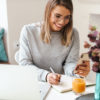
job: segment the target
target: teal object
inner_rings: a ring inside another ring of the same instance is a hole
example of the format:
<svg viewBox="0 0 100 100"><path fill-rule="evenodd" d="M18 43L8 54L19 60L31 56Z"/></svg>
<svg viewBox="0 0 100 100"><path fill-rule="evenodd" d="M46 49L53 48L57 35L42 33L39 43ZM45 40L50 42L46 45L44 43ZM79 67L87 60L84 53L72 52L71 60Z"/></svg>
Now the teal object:
<svg viewBox="0 0 100 100"><path fill-rule="evenodd" d="M94 100L100 100L100 73L96 73L96 84L95 91Z"/></svg>
<svg viewBox="0 0 100 100"><path fill-rule="evenodd" d="M0 31L0 61L3 62L7 62L8 60L4 46L3 39L4 34L4 30L3 27Z"/></svg>

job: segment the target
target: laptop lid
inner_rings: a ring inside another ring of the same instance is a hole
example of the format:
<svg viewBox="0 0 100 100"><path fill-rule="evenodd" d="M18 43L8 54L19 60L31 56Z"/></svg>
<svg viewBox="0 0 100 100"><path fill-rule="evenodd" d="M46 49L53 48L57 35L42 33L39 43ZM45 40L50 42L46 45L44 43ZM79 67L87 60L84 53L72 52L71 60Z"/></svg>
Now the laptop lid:
<svg viewBox="0 0 100 100"><path fill-rule="evenodd" d="M39 84L37 78L37 72L34 68L34 66L26 66L10 65L0 65L0 100L40 100Z"/></svg>

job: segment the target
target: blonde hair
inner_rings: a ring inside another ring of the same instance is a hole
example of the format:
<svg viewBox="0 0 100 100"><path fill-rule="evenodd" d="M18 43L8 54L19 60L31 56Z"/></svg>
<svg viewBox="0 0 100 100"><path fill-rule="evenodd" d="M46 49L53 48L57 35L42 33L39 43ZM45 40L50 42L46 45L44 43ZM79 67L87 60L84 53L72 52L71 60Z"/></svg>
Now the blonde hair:
<svg viewBox="0 0 100 100"><path fill-rule="evenodd" d="M45 10L44 18L43 23L41 29L41 39L46 43L50 43L51 36L50 33L50 29L49 20L50 14L53 8L58 5L64 6L66 8L70 10L71 16L71 17L68 24L61 30L62 34L62 39L61 37L62 44L68 46L70 44L72 35L73 19L72 21L73 17L73 5L71 0L49 0L47 3Z"/></svg>

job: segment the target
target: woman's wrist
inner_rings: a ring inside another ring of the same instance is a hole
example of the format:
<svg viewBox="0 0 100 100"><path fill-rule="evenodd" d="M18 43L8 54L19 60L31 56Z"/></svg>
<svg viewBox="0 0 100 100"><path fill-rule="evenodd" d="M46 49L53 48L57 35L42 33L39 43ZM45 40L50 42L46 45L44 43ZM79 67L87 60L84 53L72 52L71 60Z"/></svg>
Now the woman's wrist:
<svg viewBox="0 0 100 100"><path fill-rule="evenodd" d="M46 83L47 81L48 76L47 78L48 74L50 74L51 73L47 73L46 78Z"/></svg>

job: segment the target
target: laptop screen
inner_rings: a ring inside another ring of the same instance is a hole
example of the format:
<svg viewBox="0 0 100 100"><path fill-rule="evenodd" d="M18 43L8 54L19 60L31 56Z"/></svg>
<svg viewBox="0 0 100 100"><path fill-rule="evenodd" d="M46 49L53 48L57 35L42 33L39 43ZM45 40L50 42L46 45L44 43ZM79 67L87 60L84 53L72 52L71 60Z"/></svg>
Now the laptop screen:
<svg viewBox="0 0 100 100"><path fill-rule="evenodd" d="M0 100L40 100L39 84L37 80L37 71L35 70L33 66L27 66L11 65L0 65Z"/></svg>

